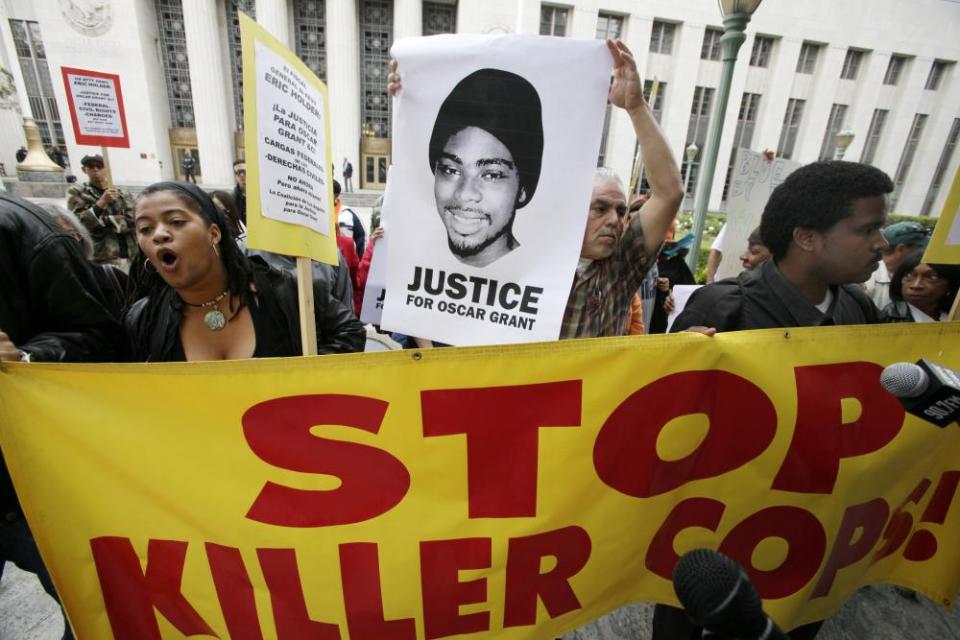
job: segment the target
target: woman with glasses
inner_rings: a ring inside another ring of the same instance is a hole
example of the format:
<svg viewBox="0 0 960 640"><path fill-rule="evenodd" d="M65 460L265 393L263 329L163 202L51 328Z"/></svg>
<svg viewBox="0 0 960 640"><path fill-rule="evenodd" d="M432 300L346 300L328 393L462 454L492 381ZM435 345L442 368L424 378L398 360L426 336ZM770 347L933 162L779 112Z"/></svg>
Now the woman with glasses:
<svg viewBox="0 0 960 640"><path fill-rule="evenodd" d="M946 320L950 309L960 285L960 266L922 263L923 250L918 250L906 257L893 275L890 285L891 301L882 311L885 322L929 322Z"/></svg>

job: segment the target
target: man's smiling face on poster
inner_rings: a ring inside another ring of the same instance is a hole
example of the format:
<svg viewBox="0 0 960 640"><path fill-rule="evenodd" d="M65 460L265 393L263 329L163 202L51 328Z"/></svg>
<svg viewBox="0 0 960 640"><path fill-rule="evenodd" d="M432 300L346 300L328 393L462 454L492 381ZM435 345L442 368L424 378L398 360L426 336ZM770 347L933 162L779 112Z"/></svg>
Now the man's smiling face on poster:
<svg viewBox="0 0 960 640"><path fill-rule="evenodd" d="M456 133L447 140L436 166L434 191L439 213L447 231L450 248L461 260L470 264L469 259L476 257L478 262L488 263L510 252L519 243L513 238L512 227L516 207L526 203L526 195L520 184L518 171L512 155L503 143L485 130L475 127L468 127Z"/></svg>
<svg viewBox="0 0 960 640"><path fill-rule="evenodd" d="M434 177L434 192L438 213L446 229L450 251L461 263L476 267L484 267L514 250L520 243L513 235L513 223L516 211L530 201L538 183L543 149L543 134L539 96L531 84L516 74L494 69L481 69L461 80L441 105L430 141L430 164Z"/></svg>

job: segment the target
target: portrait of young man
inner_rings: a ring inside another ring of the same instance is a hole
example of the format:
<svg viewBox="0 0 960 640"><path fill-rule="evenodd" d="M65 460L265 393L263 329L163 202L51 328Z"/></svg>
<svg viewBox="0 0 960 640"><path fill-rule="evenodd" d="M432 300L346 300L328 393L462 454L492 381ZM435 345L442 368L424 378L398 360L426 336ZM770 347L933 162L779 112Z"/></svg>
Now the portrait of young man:
<svg viewBox="0 0 960 640"><path fill-rule="evenodd" d="M486 267L521 246L512 229L517 210L529 204L535 193L540 175L544 142L540 96L531 83L519 75L502 70L486 68L471 73L456 85L440 106L429 143L429 164L434 177L434 193L438 213L446 230L449 250L461 263L474 267Z"/></svg>

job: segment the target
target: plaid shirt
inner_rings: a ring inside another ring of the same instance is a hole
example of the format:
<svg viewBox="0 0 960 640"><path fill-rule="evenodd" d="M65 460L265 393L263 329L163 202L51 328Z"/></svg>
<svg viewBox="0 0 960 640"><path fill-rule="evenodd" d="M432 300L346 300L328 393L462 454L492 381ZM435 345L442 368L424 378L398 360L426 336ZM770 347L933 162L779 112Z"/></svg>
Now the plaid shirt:
<svg viewBox="0 0 960 640"><path fill-rule="evenodd" d="M654 264L656 256L646 251L640 216L635 214L621 237L613 254L607 259L593 261L583 272L576 275L565 311L559 339L617 336L625 335L633 296L638 290L649 268Z"/></svg>
<svg viewBox="0 0 960 640"><path fill-rule="evenodd" d="M86 182L80 185L71 186L67 192L67 207L75 214L90 233L94 244L93 261L97 263L113 262L119 258L131 258L136 255L137 247L133 226L134 199L126 189L118 188L119 198L102 209L95 206L104 191Z"/></svg>

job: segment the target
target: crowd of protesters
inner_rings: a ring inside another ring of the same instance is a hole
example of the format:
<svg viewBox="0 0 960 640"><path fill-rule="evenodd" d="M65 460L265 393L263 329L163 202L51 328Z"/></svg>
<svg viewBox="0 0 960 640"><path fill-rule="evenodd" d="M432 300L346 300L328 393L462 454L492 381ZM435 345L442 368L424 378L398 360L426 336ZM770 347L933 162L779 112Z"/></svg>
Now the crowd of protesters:
<svg viewBox="0 0 960 640"><path fill-rule="evenodd" d="M80 161L86 181L69 189L65 208L39 206L0 193L0 361L97 362L123 360L139 362L217 360L301 355L295 264L291 258L246 250L246 169L243 159L234 163L236 189L209 194L192 182L161 182L147 187L134 199L126 190L107 184L102 157L93 154ZM749 329L944 320L960 285L957 267L921 262L928 232L911 222L886 226L887 198L894 185L882 170L853 162L827 161L800 167L775 189L741 258L745 270L737 277L708 284L694 294L672 326L672 331L693 330L705 334ZM671 236L684 191L677 163L642 93L642 82L630 51L620 43L608 43L615 64L609 102L630 116L651 190L648 198L630 200L621 178L603 167L595 174L580 255L562 325L560 339L603 337L666 329L666 315L672 310L671 287L694 280L681 259L689 247ZM313 264L313 288L318 349L321 354L363 351L367 329L358 320L367 273L383 228L372 229L369 238L357 214L340 206L339 183L335 188L340 265ZM4 464L0 481L4 517L0 523L0 570L7 559L39 575L46 592L57 597L30 535ZM654 621L655 638L700 638L700 633L679 610L658 605ZM820 622L793 631L792 638L814 638ZM392 96L403 90L396 65L388 78ZM351 190L352 165L345 158L342 174ZM429 336L411 341L411 346L429 346Z"/></svg>

